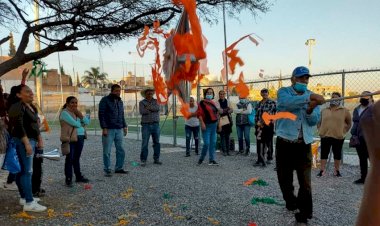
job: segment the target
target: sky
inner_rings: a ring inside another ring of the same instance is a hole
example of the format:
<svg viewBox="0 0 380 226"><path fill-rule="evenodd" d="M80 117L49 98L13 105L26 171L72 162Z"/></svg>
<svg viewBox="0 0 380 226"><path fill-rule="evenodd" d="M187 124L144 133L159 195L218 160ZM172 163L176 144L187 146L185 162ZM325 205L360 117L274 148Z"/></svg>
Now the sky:
<svg viewBox="0 0 380 226"><path fill-rule="evenodd" d="M239 55L246 64L239 70L243 71L247 80L254 80L259 79L258 74L262 68L266 77L278 76L281 70L283 76L289 75L296 66L308 64L308 49L305 43L307 39L312 38L316 39L316 44L313 49L311 73L319 73L355 69L380 68L380 0L369 0L360 2L352 0L322 0L318 1L306 0L273 1L269 12L264 14L260 12L256 18L246 12L241 13L238 20L227 17L227 43L230 44L246 34L255 33L263 39L257 47L247 40L238 45ZM114 79L119 79L128 71L133 71L133 63L136 63L136 71L138 75L149 76L149 64L153 63L154 57L153 53L149 53L142 59L135 54L136 48L136 39L131 39L115 43L110 47L100 47L96 44L91 42L78 44L79 51L65 52L60 54L61 62L67 73L78 72L80 76L92 66L99 66L100 53L103 60L104 70ZM207 47L208 65L211 73L210 77L218 77L222 68L222 52L224 48L222 17L220 13L220 23L212 25L202 22L202 29L209 42ZM58 59L57 54L53 54L44 59L49 68L58 68ZM15 35L15 44L19 42L22 28ZM8 45L2 45L3 53L8 51ZM34 49L32 43L28 50ZM232 77L237 79L238 73ZM4 30L0 30L2 34Z"/></svg>

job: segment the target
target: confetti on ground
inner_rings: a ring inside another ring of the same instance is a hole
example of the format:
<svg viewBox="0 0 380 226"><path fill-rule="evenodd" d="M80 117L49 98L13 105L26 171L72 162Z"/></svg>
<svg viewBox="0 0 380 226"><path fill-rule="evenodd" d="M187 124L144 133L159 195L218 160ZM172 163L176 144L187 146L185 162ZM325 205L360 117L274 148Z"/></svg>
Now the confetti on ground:
<svg viewBox="0 0 380 226"><path fill-rule="evenodd" d="M62 214L64 215L62 216L67 217L73 217L73 213L69 212L66 212Z"/></svg>
<svg viewBox="0 0 380 226"><path fill-rule="evenodd" d="M163 198L166 199L171 199L172 198L170 194L168 193L164 193Z"/></svg>
<svg viewBox="0 0 380 226"><path fill-rule="evenodd" d="M171 206L169 206L166 202L163 206L164 212L170 216L174 215L173 214L172 209L171 211Z"/></svg>
<svg viewBox="0 0 380 226"><path fill-rule="evenodd" d="M185 216L181 216L180 215L172 217L176 220L184 220L187 218Z"/></svg>
<svg viewBox="0 0 380 226"><path fill-rule="evenodd" d="M128 220L124 219L120 219L118 223L114 225L117 226L125 226L129 224L130 222Z"/></svg>
<svg viewBox="0 0 380 226"><path fill-rule="evenodd" d="M265 181L261 179L257 178L251 178L246 181L244 183L245 186L253 185L264 186L268 186L268 183Z"/></svg>
<svg viewBox="0 0 380 226"><path fill-rule="evenodd" d="M252 198L251 202L253 205L257 205L259 202L267 204L278 205L284 205L279 203L275 200L275 199L267 197L263 197L265 198Z"/></svg>
<svg viewBox="0 0 380 226"><path fill-rule="evenodd" d="M52 218L56 216L55 211L52 209L48 209L47 212L48 218Z"/></svg>
<svg viewBox="0 0 380 226"><path fill-rule="evenodd" d="M138 215L136 213L130 212L132 213L128 213L128 218L138 218Z"/></svg>
<svg viewBox="0 0 380 226"><path fill-rule="evenodd" d="M243 183L245 184L243 185L248 186L250 185L259 179L257 178L251 178L249 179Z"/></svg>
<svg viewBox="0 0 380 226"><path fill-rule="evenodd" d="M132 161L131 164L133 167L136 167L140 165L138 162Z"/></svg>
<svg viewBox="0 0 380 226"><path fill-rule="evenodd" d="M250 221L248 224L248 226L256 226L258 225L254 222Z"/></svg>
<svg viewBox="0 0 380 226"><path fill-rule="evenodd" d="M187 210L188 209L187 205L181 205L181 209L183 210Z"/></svg>
<svg viewBox="0 0 380 226"><path fill-rule="evenodd" d="M27 214L29 213L27 213L23 211L24 212L21 212L17 214L12 215L12 217L26 219L30 220L28 219L34 219L37 217Z"/></svg>
<svg viewBox="0 0 380 226"><path fill-rule="evenodd" d="M92 185L90 184L85 184L84 187L85 190L91 190L92 189Z"/></svg>
<svg viewBox="0 0 380 226"><path fill-rule="evenodd" d="M127 188L129 189L125 192L121 193L121 196L126 199L132 198L130 197L133 195L134 189L132 188Z"/></svg>
<svg viewBox="0 0 380 226"><path fill-rule="evenodd" d="M209 220L211 224L215 225L219 225L221 223L219 221L213 218L209 217L207 219Z"/></svg>
<svg viewBox="0 0 380 226"><path fill-rule="evenodd" d="M255 181L254 180L253 185L264 186L268 186L268 183L265 181L261 179Z"/></svg>
<svg viewBox="0 0 380 226"><path fill-rule="evenodd" d="M144 225L145 223L145 221L141 220L139 223L139 224Z"/></svg>

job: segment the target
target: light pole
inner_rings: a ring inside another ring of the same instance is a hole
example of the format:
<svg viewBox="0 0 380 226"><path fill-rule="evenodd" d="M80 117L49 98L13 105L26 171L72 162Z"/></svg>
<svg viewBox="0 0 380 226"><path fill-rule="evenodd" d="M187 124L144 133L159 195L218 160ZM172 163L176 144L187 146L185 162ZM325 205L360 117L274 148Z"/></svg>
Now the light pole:
<svg viewBox="0 0 380 226"><path fill-rule="evenodd" d="M42 75L40 76L35 76L35 87L37 99L37 102L41 109L43 109L43 105L42 86ZM39 5L38 0L35 0L34 3L34 8L35 24L38 25L39 23ZM40 40L38 36L35 36L35 51L40 51L41 47L40 46ZM37 67L42 67L40 66L39 66Z"/></svg>
<svg viewBox="0 0 380 226"><path fill-rule="evenodd" d="M309 57L308 66L309 70L311 70L312 60L312 45L313 47L316 43L316 40L314 39L308 39L305 43L305 45L309 47Z"/></svg>
<svg viewBox="0 0 380 226"><path fill-rule="evenodd" d="M228 80L228 64L227 51L226 53L227 47L227 43L226 26L225 9L225 3L223 1L223 16L224 34L224 51L225 69L226 87L227 87L226 92L226 96L228 101L229 101L229 97Z"/></svg>
<svg viewBox="0 0 380 226"><path fill-rule="evenodd" d="M95 95L96 83L97 83L96 79L92 79L90 80L91 82L91 86L93 90L93 104L94 116L94 120L96 117L96 107L95 100L96 102ZM96 127L95 125L95 135L97 135Z"/></svg>
<svg viewBox="0 0 380 226"><path fill-rule="evenodd" d="M138 108L137 91L137 83L136 66L136 60L134 57L134 74L135 90L135 103L136 115L135 113L137 124L137 140L139 140L139 127L138 123L139 125L138 114ZM129 55L136 54L137 54L137 52L133 52L129 51Z"/></svg>

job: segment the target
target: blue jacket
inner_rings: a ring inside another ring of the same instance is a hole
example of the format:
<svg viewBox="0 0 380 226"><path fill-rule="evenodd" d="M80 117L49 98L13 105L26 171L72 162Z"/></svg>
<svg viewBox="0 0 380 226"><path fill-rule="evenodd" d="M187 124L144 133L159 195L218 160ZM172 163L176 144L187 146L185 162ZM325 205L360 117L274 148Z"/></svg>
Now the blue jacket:
<svg viewBox="0 0 380 226"><path fill-rule="evenodd" d="M281 137L288 140L294 141L298 139L300 131L302 125L303 136L305 143L309 144L313 142L313 136L315 129L315 127L320 120L321 114L319 106L317 106L309 116L306 112L308 105L307 103L310 102L310 96L312 92L308 90L302 95L298 95L292 87L284 87L278 90L277 97L277 112L290 112L296 115L297 119L293 121L289 119L278 119L276 122L276 132L277 136Z"/></svg>
<svg viewBox="0 0 380 226"><path fill-rule="evenodd" d="M127 127L127 125L124 116L124 110L123 103L120 97L115 98L115 97L110 94L110 95L106 96L102 98L99 104L99 109L98 114L100 125L103 130L105 128L110 129L121 129Z"/></svg>

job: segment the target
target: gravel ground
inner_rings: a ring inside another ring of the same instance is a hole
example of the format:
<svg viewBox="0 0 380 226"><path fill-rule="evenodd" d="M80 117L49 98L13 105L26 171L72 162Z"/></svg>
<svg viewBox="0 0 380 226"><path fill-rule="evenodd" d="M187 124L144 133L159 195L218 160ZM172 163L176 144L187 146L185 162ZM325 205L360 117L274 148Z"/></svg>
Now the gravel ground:
<svg viewBox="0 0 380 226"><path fill-rule="evenodd" d="M250 221L255 222L259 225L295 225L293 213L287 211L283 205L260 204L252 205L250 200L254 197L271 197L283 204L282 198L273 164L266 168L252 168L253 157L236 156L224 157L218 154L217 159L221 166L197 165L197 158L194 154L189 158L184 158L184 149L163 145L161 159L164 164L160 166L152 165L152 152L150 148L148 165L144 168L134 165L139 159L140 141L126 139L125 145L127 152L126 169L130 171L129 175L115 175L110 178L103 177L101 140L99 136L89 136L84 148L82 159L82 171L91 181L89 185L75 184L73 188L64 187L64 158L57 162L45 160L44 169L43 187L47 190L47 194L40 203L45 205L50 209L50 216L46 213L31 213L37 218L29 220L12 217L23 209L18 204L18 192L0 190L0 225L128 225L172 225L221 225L234 226L247 225ZM358 177L359 168L355 166L344 165L342 170L343 178L336 178L331 175L319 179L315 177L317 170L313 171L312 181L314 204L314 218L309 221L309 225L353 225L357 215L363 190L363 186L352 185L352 181ZM54 131L46 136L45 149L50 151L58 145L58 135ZM270 186L243 186L243 182L253 177L258 177L268 182Z"/></svg>

